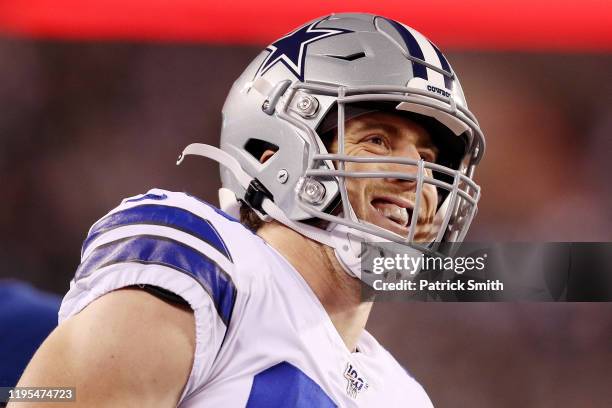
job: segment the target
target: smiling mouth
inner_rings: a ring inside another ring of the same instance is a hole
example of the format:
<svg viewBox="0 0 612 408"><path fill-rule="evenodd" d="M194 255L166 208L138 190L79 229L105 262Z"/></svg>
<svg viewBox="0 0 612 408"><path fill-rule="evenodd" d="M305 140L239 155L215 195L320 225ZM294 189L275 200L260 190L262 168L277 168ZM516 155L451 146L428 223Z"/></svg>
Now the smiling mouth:
<svg viewBox="0 0 612 408"><path fill-rule="evenodd" d="M393 230L403 235L407 232L407 228L412 217L413 208L410 204L397 201L392 201L382 198L376 198L370 203L376 213L382 218L393 224L384 225L389 227L394 226Z"/></svg>

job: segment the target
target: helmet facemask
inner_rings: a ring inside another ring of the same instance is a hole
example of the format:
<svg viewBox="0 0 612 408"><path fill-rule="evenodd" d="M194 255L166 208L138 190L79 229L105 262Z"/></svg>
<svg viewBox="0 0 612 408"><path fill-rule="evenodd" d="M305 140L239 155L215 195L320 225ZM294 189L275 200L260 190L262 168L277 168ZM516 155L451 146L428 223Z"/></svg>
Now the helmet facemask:
<svg viewBox="0 0 612 408"><path fill-rule="evenodd" d="M296 200L300 208L314 219L326 221L328 230L333 230L335 225L342 225L354 231L355 236L361 236L364 242L389 241L411 246L425 252L434 252L440 242L457 242L463 239L476 212L480 189L471 178L471 171L478 157L478 142L474 143L473 128L457 136L451 132L441 133L440 128L448 130L436 120L430 117L401 110L405 104L426 106L433 103L418 90L406 88L391 91L387 89L377 92L373 88L362 90L336 86L337 104L321 123L316 134L309 126L299 126L310 140L315 139L316 152L311 155L308 167L296 188ZM409 119L426 119L426 125L436 123L432 137L441 151L436 162L419 159L393 156L367 155L356 156L345 153L346 139L346 124L348 120L374 111L393 112L399 115L405 112ZM351 185L363 181L371 186L385 184L390 178L403 184L404 198L395 200L392 189L383 194L385 203L378 205L378 209L398 223L400 228L394 228L384 222L372 222L362 211L363 203L357 204L355 198L351 199ZM333 88L317 84L298 84L293 91L302 97L304 92L309 92L316 98L316 93L330 94ZM334 205L321 206L326 197L331 182L338 186ZM336 152L328 153L330 122L335 119ZM296 125L299 120L281 107L278 113L279 117ZM457 111L457 120L462 120L468 125L472 122L469 116ZM452 102L446 101L450 111ZM322 138L319 132L328 136Z"/></svg>

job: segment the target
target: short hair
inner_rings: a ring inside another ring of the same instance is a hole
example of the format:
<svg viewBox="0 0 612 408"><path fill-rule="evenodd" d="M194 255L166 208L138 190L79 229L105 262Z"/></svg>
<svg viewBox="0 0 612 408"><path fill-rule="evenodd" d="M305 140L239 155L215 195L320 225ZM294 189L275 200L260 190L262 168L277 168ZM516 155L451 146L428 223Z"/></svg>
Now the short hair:
<svg viewBox="0 0 612 408"><path fill-rule="evenodd" d="M263 226L265 222L260 218L250 206L243 201L240 201L240 208L239 212L240 216L240 222L252 231L256 232Z"/></svg>

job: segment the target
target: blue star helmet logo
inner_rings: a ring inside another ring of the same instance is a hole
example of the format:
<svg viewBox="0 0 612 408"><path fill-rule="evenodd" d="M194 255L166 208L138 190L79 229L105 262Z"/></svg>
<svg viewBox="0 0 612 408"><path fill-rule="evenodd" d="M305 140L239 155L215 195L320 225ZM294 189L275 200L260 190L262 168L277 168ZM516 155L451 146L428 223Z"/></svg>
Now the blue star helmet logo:
<svg viewBox="0 0 612 408"><path fill-rule="evenodd" d="M324 20L318 20L309 25L304 26L289 34L281 38L266 48L270 52L259 69L257 75L263 75L270 69L279 62L285 65L300 81L304 81L304 63L308 45L319 40L337 35L350 33L354 31L344 29L334 28L316 28L317 24Z"/></svg>

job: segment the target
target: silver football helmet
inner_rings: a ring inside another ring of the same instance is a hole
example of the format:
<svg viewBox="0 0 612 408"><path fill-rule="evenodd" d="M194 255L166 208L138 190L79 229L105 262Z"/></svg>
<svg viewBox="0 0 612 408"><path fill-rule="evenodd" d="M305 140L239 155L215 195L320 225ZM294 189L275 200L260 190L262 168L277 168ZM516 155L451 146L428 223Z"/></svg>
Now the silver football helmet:
<svg viewBox="0 0 612 408"><path fill-rule="evenodd" d="M258 55L234 84L224 105L220 148L199 144L188 145L179 161L188 154L205 156L220 162L222 186L220 197L222 209L236 216L239 202L246 203L264 220L274 219L310 238L334 248L337 257L348 273L360 279L361 243L394 242L422 252L432 252L442 242L462 242L477 209L481 189L473 180L474 171L485 150L485 140L475 116L468 110L459 81L446 58L435 45L414 29L387 18L368 14L334 14L310 22L274 42ZM454 157L441 163L391 156L356 157L344 153L345 122L362 114L379 110L427 118L449 133L439 147L442 152L448 144L455 144ZM407 234L403 235L359 218L351 206L347 185L351 178L375 178L413 181L415 199L404 210L408 215L404 220ZM421 210L423 190L433 186L438 192L438 200L428 239L415 240ZM351 171L350 163L395 163L413 171ZM337 151L330 152L320 136L331 129L337 134ZM262 164L259 158L266 149L276 152Z"/></svg>

